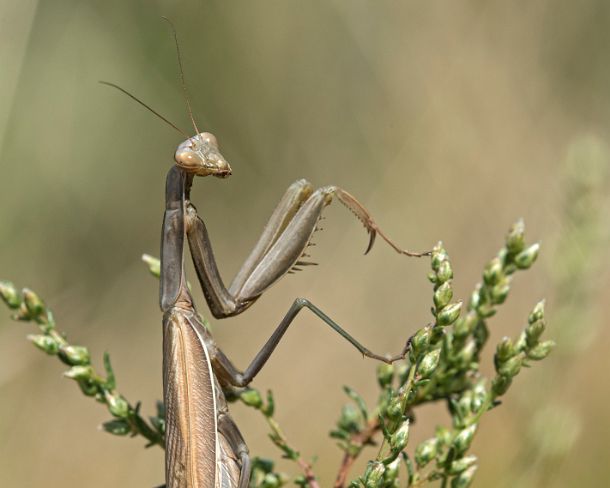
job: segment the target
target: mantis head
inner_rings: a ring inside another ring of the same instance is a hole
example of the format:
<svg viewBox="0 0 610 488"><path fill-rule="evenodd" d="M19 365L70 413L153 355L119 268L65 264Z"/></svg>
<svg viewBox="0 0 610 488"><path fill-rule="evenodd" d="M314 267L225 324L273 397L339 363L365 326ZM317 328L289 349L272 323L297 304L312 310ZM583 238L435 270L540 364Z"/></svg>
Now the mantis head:
<svg viewBox="0 0 610 488"><path fill-rule="evenodd" d="M203 132L186 140L179 145L174 156L177 166L183 169L187 172L200 176L206 176L211 175L223 178L230 176L232 172L230 166L219 151L217 141L214 135L210 133Z"/></svg>

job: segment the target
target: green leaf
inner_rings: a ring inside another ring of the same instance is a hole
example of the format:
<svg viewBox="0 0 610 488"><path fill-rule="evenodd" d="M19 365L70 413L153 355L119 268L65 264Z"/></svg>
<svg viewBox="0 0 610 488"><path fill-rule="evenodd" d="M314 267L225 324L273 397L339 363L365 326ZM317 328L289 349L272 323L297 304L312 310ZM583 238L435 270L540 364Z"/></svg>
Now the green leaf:
<svg viewBox="0 0 610 488"><path fill-rule="evenodd" d="M108 390L114 390L116 387L116 380L114 372L112 367L109 353L105 351L103 355L103 361L104 367L106 374L106 378L105 385Z"/></svg>
<svg viewBox="0 0 610 488"><path fill-rule="evenodd" d="M160 261L159 259L147 254L143 254L141 258L143 262L147 265L148 269L152 275L158 278L160 277Z"/></svg>
<svg viewBox="0 0 610 488"><path fill-rule="evenodd" d="M113 435L121 436L125 436L131 434L131 428L128 422L124 419L115 419L106 422L102 424L102 428L107 432Z"/></svg>
<svg viewBox="0 0 610 488"><path fill-rule="evenodd" d="M344 392L353 400L354 400L360 410L365 421L367 421L369 416L368 409L366 403L362 397L354 390L346 384L343 388Z"/></svg>

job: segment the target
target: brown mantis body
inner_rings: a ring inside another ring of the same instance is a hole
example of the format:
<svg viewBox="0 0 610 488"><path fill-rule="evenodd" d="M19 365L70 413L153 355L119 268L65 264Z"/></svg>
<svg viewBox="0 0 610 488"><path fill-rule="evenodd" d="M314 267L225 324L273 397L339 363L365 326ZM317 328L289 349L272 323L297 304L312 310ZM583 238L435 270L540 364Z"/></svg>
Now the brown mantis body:
<svg viewBox="0 0 610 488"><path fill-rule="evenodd" d="M369 351L307 299L296 298L272 335L245 370L240 372L218 347L196 312L193 299L187 286L184 268L184 244L188 243L196 273L212 315L218 319L240 314L249 307L271 286L294 268L311 264L304 260L304 254L324 208L336 197L352 211L365 226L370 236L367 253L371 248L378 233L398 253L420 257L426 253L413 253L401 249L380 230L367 211L352 195L334 185L314 190L306 180L298 180L290 186L271 216L258 242L228 288L224 285L216 264L206 227L190 200L190 191L194 177L211 175L222 178L231 176L231 168L219 151L217 140L211 133L199 133L194 122L187 97L187 104L197 134L180 144L175 154L176 165L169 170L166 183L164 220L162 231L160 303L163 314L163 378L166 413L166 447L165 464L166 484L168 488L247 488L250 476L250 461L247 447L238 428L229 415L224 391L247 386L267 361L289 326L301 309L307 308L352 344L365 356L387 362L403 358L406 350L394 357L380 356ZM111 83L101 82L119 89L143 105L178 130L173 124L125 90ZM186 91L181 67L183 86Z"/></svg>
<svg viewBox="0 0 610 488"><path fill-rule="evenodd" d="M228 414L223 389L247 386L270 356L291 322L302 308L307 307L350 342L365 356L388 362L401 358L402 354L392 358L377 355L365 348L314 305L303 298L297 298L274 333L244 372L239 372L217 346L212 337L199 320L186 284L183 253L185 239L188 243L194 265L210 310L216 318L224 318L241 313L255 302L265 290L300 263L324 207L336 196L362 220L371 236L367 252L371 247L377 232L385 239L368 213L356 199L343 190L332 186L313 191L310 183L300 180L291 185L273 213L254 249L228 288L223 283L217 268L206 229L190 200L190 190L194 175L225 177L231 174L231 169L219 152L216 140L211 134L202 133L181 144L176 153L176 165L168 173L166 191L166 207L162 237L161 270L161 305L164 315L164 394L167 414L166 427L166 478L168 487L246 488L249 482L250 466L247 448L237 427ZM394 248L405 254L419 255L402 251L390 241Z"/></svg>

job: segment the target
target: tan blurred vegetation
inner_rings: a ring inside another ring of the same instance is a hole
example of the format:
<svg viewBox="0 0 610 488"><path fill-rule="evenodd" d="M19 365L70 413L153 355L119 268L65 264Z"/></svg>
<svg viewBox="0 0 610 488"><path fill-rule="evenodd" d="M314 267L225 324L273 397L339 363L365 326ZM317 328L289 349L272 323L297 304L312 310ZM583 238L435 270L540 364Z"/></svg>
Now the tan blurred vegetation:
<svg viewBox="0 0 610 488"><path fill-rule="evenodd" d="M493 341L520 330L534 302L547 295L548 337L555 337L553 319L558 303L555 250L564 234L566 156L573 141L587 140L600 149L599 164L607 175L610 116L610 4L604 0L512 2L269 1L227 2L4 0L0 5L0 278L34 288L46 299L71 341L89 346L97 359L110 350L121 390L152 414L155 400L161 397L161 333L156 284L138 260L143 252L158 254L165 174L181 136L117 92L96 83L102 79L120 83L184 128L189 127L178 81L174 48L162 15L173 18L181 37L186 73L200 126L215 133L235 173L228 181L197 180L193 198L207 222L225 279L229 281L251 248L277 200L290 182L304 176L316 185L339 184L363 200L387 232L408 248L426 249L442 238L454 264L456 294L466 299L487 260L496 252L509 225L519 216L526 220L529 240L543 240L542 262L517 280L505 309L491 323ZM0 486L154 486L163 480L161 450L143 450L143 441L115 438L94 429L109 416L61 376L62 368L23 340L31 327L0 319ZM601 486L610 475L606 460L610 420L607 414L608 330L599 329L595 340L562 354L520 375L501 408L487 415L473 447L482 464L474 486L495 486L544 466L543 481L521 480L520 486ZM399 258L380 242L367 258L361 256L368 239L361 227L343 208L330 208L313 254L320 266L290 277L269 292L247 314L214 325L219 343L240 367L248 363L297 295L309 298L375 351L397 351L411 332L428 321L431 298L427 260ZM275 390L278 417L291 441L308 456L319 455L316 467L324 487L331 484L341 453L327 436L344 400L340 387L347 382L372 401L376 393L374 366L311 317L303 314L254 385ZM534 412L570 408L565 425L575 433L557 464L542 463L523 446ZM584 260L596 251L595 285L587 290L586 310L572 314L572 337L591 333L608 311L605 247L572 249ZM233 408L253 454L279 457L255 411ZM429 435L437 422L447 422L440 408L420 413L412 443ZM608 228L608 213L601 212L602 225ZM208 312L199 293L200 309Z"/></svg>

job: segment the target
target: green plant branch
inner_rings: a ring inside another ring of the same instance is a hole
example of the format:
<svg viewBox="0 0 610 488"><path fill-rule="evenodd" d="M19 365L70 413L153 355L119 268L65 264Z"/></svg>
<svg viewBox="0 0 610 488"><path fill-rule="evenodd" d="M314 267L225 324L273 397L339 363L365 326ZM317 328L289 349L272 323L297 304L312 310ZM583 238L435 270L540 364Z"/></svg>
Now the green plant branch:
<svg viewBox="0 0 610 488"><path fill-rule="evenodd" d="M468 452L482 416L499 403L498 398L506 393L521 368L546 357L554 346L554 342L539 340L545 329L544 302L537 304L529 317L527 326L516 342L504 337L498 346L495 357L496 376L491 379L484 378L479 370L480 357L489 335L487 321L505 301L510 291L512 276L516 271L528 269L537 259L539 244L526 245L523 222L519 221L510 229L500 253L485 266L482 282L475 288L465 314L461 318L462 302L453 300L453 273L449 257L440 242L434 249L431 256L432 273L428 276L434 287L432 312L435 322L417 331L409 341L408 356L403 366L380 365L377 376L382 391L375 410L377 418L367 424L368 409L361 400L357 409L345 410L331 436L340 440L339 447L346 452L334 488L344 488L349 468L367 445L375 443L374 436L380 431L383 435L376 457L368 463L365 474L350 483L350 487L394 487L398 481L397 462L401 456L406 459L409 486L420 486L439 479L442 486L465 488L471 484L477 468L477 458ZM435 436L415 446L414 465L405 452L414 408L439 400L445 401L452 418L452 428L438 427ZM433 467L423 472L433 460ZM364 437L367 443L357 442ZM360 410L360 418L353 415Z"/></svg>
<svg viewBox="0 0 610 488"><path fill-rule="evenodd" d="M489 338L487 321L505 301L510 291L512 276L516 271L528 269L537 259L539 244L526 245L523 224L520 220L510 230L499 254L486 265L481 283L475 288L464 314L462 302L453 300L453 273L449 256L440 242L432 251L430 280L433 285L433 323L421 328L409 338L405 360L391 364L380 364L377 369L377 380L381 390L374 408L370 409L364 399L348 385L343 389L351 401L344 406L335 428L330 434L344 452L334 488L398 488L402 469L407 471L407 487L420 487L434 481L440 481L441 487L466 488L471 484L477 469L477 459L469 450L483 415L499 404L498 399L507 392L522 368L547 357L554 346L553 341L541 340L546 327L543 300L534 307L521 334L515 340L505 337L497 344L494 358L495 376L486 379L480 371L481 354ZM164 410L162 402L157 404L157 415L146 422L139 413L140 404L131 404L116 389L116 382L108 354L104 355L105 376L96 373L91 364L89 352L85 347L72 345L57 331L52 314L36 294L27 288L20 292L9 282L0 282L0 296L14 312L13 319L38 323L41 334L27 336L39 348L70 366L65 376L75 379L84 394L106 405L113 418L102 427L114 435L143 435L150 445L164 446ZM295 461L302 473L293 480L299 487L320 488L312 467L290 443L274 417L274 401L271 392L263 399L258 390L247 388L225 392L229 401L239 400L262 413L270 429L269 437L285 458ZM451 427L437 427L434 436L416 445L411 458L407 453L409 436L417 406L443 400L451 416ZM252 463L251 488L274 488L284 486L289 479L286 475L274 472L274 461L254 457ZM368 446L377 446L377 454L368 463L364 474L347 484L350 469ZM159 260L144 254L143 259L154 276L159 276Z"/></svg>
<svg viewBox="0 0 610 488"><path fill-rule="evenodd" d="M149 424L140 414L140 403L132 404L116 389L116 381L108 353L104 353L103 361L105 372L105 377L96 372L91 363L90 353L86 347L70 344L64 335L59 333L52 313L36 293L26 287L20 291L10 282L0 281L0 295L7 306L15 312L11 316L14 320L37 323L40 333L26 336L39 349L52 356L57 356L62 362L70 367L63 375L76 381L83 394L92 398L106 406L113 419L103 424L103 429L111 434L123 436L143 436L148 442L147 447L155 445L164 448L164 411L161 401L157 406L157 416L151 417Z"/></svg>
<svg viewBox="0 0 610 488"><path fill-rule="evenodd" d="M303 472L304 475L294 480L297 485L312 488L320 488L315 475L312 464L304 460L299 451L291 446L278 423L273 416L275 411L275 404L271 390L267 392L266 404L263 400L259 391L253 388L248 388L239 393L239 398L244 404L261 412L263 415L271 431L269 437L274 444L278 447L283 454L284 458L295 462Z"/></svg>

